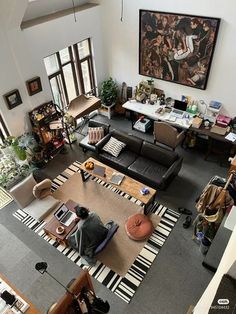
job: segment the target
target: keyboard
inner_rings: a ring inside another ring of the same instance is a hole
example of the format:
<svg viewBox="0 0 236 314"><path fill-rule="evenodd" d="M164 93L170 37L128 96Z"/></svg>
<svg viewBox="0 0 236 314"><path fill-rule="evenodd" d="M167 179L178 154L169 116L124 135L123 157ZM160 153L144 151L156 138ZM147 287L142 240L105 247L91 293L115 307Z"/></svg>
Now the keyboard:
<svg viewBox="0 0 236 314"><path fill-rule="evenodd" d="M177 117L178 118L182 118L184 113L184 111L177 109L173 108L171 112L171 115Z"/></svg>

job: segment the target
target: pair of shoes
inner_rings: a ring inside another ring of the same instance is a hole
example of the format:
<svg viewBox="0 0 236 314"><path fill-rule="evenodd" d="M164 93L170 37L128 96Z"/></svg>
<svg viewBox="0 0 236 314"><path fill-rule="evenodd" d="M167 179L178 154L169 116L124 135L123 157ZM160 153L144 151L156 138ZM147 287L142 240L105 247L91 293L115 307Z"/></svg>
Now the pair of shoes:
<svg viewBox="0 0 236 314"><path fill-rule="evenodd" d="M192 220L191 216L187 216L183 224L183 227L186 229L190 227Z"/></svg>
<svg viewBox="0 0 236 314"><path fill-rule="evenodd" d="M178 210L179 213L188 215L192 215L192 212L189 210L185 208L181 207L179 207Z"/></svg>

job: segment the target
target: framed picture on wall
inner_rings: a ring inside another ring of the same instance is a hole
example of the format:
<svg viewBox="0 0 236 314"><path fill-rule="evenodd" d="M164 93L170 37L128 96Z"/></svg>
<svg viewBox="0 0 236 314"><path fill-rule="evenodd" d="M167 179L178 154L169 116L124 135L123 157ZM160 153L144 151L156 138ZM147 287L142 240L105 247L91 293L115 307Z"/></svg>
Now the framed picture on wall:
<svg viewBox="0 0 236 314"><path fill-rule="evenodd" d="M26 80L27 91L28 89L28 94L31 96L42 91L42 87L40 77L35 77L27 81Z"/></svg>
<svg viewBox="0 0 236 314"><path fill-rule="evenodd" d="M7 105L10 110L21 104L22 104L22 100L18 89L16 89L4 95L3 96Z"/></svg>
<svg viewBox="0 0 236 314"><path fill-rule="evenodd" d="M139 23L139 74L176 83L181 84L200 89L206 89L207 82L209 74L220 22L220 18L207 17L173 13L160 12L145 10L140 10Z"/></svg>

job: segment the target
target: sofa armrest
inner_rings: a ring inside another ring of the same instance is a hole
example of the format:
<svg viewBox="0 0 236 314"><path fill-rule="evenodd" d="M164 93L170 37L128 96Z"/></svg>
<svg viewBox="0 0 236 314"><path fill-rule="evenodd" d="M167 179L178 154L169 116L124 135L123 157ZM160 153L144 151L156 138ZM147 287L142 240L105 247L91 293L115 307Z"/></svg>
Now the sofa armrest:
<svg viewBox="0 0 236 314"><path fill-rule="evenodd" d="M170 180L176 175L178 174L181 168L183 159L182 157L179 157L171 166L163 176L162 178L164 182L168 182Z"/></svg>
<svg viewBox="0 0 236 314"><path fill-rule="evenodd" d="M109 133L104 137L99 141L99 142L95 144L95 148L96 152L97 152L101 151L103 146L107 143L111 136L111 133Z"/></svg>

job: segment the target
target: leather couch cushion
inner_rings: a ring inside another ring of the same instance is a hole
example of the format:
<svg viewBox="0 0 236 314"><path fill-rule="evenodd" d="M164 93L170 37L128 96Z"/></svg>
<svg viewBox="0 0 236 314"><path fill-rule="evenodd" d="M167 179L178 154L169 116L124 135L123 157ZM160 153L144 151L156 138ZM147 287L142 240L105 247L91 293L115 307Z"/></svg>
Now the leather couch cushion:
<svg viewBox="0 0 236 314"><path fill-rule="evenodd" d="M154 145L145 141L144 141L142 146L140 155L158 163L166 167L170 167L175 161L178 157L178 155L176 152L172 151L170 151L161 147Z"/></svg>
<svg viewBox="0 0 236 314"><path fill-rule="evenodd" d="M131 174L140 179L145 178L149 181L151 181L155 184L160 185L162 180L162 176L167 172L168 168L149 159L140 156L130 165L128 169Z"/></svg>
<svg viewBox="0 0 236 314"><path fill-rule="evenodd" d="M108 161L111 166L114 165L118 165L125 170L135 161L138 156L138 155L133 152L128 150L125 148L120 154L118 157L115 157L105 152L103 152L99 154L100 158L104 160L104 161Z"/></svg>
<svg viewBox="0 0 236 314"><path fill-rule="evenodd" d="M154 229L152 222L149 218L150 217L143 215L145 214L136 214L129 217L125 225L125 227L127 234L131 239L136 240L143 240L147 238L153 233Z"/></svg>
<svg viewBox="0 0 236 314"><path fill-rule="evenodd" d="M104 130L104 135L106 135L109 131L109 129L110 125L102 122L90 119L88 123L88 127L102 127Z"/></svg>
<svg viewBox="0 0 236 314"><path fill-rule="evenodd" d="M91 144L88 143L89 137L87 134L80 142L79 145L84 148L88 150L94 151L95 153L96 149L95 145Z"/></svg>
<svg viewBox="0 0 236 314"><path fill-rule="evenodd" d="M125 143L126 144L126 148L131 151L139 155L143 140L138 138L138 137L133 136L116 130L113 130L112 132L112 136Z"/></svg>

